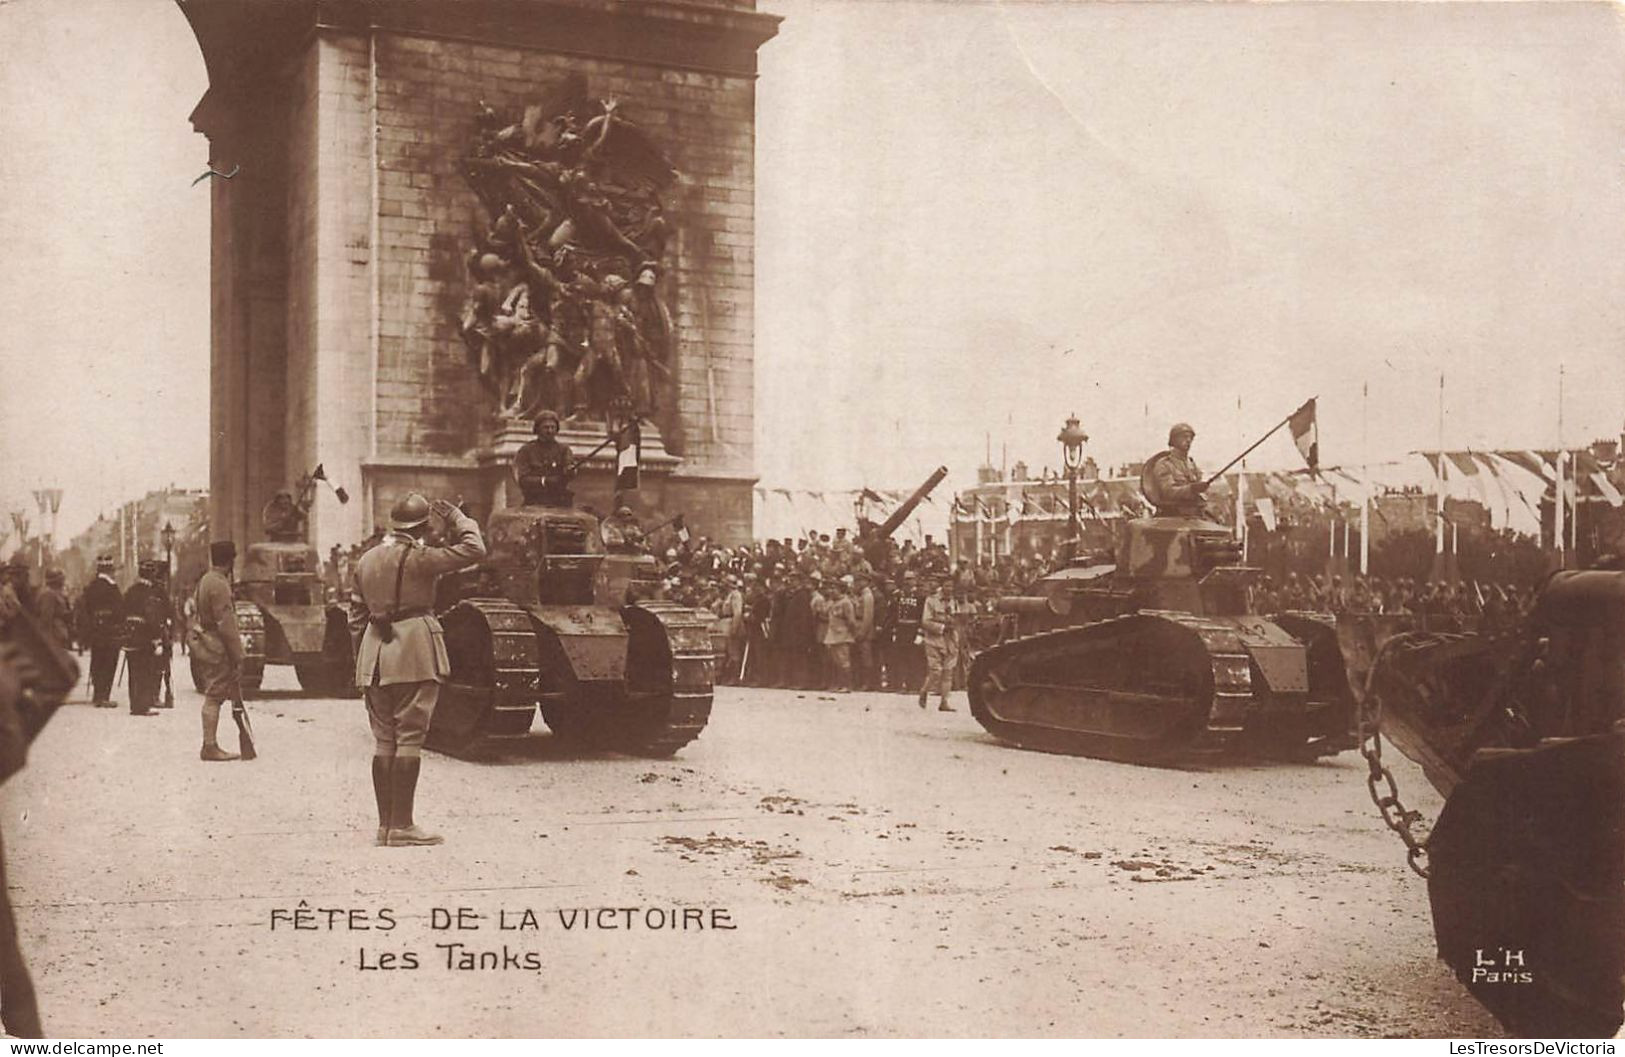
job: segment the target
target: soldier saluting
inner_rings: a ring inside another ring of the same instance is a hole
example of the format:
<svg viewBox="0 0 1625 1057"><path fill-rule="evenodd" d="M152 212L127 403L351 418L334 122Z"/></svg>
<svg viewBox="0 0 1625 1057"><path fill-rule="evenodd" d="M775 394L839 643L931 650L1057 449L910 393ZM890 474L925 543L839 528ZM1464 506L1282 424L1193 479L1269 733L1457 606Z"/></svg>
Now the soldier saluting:
<svg viewBox="0 0 1625 1057"><path fill-rule="evenodd" d="M357 645L356 681L365 694L369 723L376 742L371 769L379 822L376 844L391 847L441 844L444 838L421 830L413 821L415 794L421 767L421 751L437 700L440 682L451 672L441 626L432 609L436 577L477 563L487 552L477 524L453 504L411 493L397 502L391 513L391 531L359 560L350 610L350 631ZM438 546L427 543L433 518L451 542Z"/></svg>

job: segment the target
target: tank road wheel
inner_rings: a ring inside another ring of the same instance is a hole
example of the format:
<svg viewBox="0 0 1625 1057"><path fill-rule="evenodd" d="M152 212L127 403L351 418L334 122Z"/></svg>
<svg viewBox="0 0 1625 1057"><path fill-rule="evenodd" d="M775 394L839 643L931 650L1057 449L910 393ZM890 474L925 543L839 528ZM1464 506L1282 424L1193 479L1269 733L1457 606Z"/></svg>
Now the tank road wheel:
<svg viewBox="0 0 1625 1057"><path fill-rule="evenodd" d="M477 599L460 602L440 617L451 671L441 688L427 738L428 747L452 755L474 755L493 739L524 737L530 729L537 703L537 630L529 615L520 607L501 599Z"/></svg>
<svg viewBox="0 0 1625 1057"><path fill-rule="evenodd" d="M715 660L707 622L693 611L667 602L647 601L621 609L629 632L625 701L617 713L610 746L623 753L657 758L668 757L700 735L708 721L712 703Z"/></svg>
<svg viewBox="0 0 1625 1057"><path fill-rule="evenodd" d="M1025 749L1138 763L1153 763L1194 745L1205 732L1214 682L1208 655L1194 634L1154 617L1136 615L1031 635L992 646L973 657L967 685L972 714L996 738Z"/></svg>
<svg viewBox="0 0 1625 1057"><path fill-rule="evenodd" d="M319 657L304 655L307 659L295 662L295 670L301 687L308 692L331 698L352 698L360 696L360 690L355 685L355 664L346 616L341 609L334 607L328 610L323 652Z"/></svg>

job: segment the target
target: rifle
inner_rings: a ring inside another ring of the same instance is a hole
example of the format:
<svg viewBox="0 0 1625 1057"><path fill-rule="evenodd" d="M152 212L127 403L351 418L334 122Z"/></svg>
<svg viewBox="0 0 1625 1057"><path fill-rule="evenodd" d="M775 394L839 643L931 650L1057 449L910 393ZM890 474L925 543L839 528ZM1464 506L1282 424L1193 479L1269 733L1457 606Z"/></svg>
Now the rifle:
<svg viewBox="0 0 1625 1057"><path fill-rule="evenodd" d="M174 708L174 697L172 683L173 637L166 634L163 645L162 656L163 660L161 674L164 687L163 708Z"/></svg>
<svg viewBox="0 0 1625 1057"><path fill-rule="evenodd" d="M244 762L255 759L257 754L253 739L251 726L241 687L240 675L232 678L232 716L239 732L239 756Z"/></svg>

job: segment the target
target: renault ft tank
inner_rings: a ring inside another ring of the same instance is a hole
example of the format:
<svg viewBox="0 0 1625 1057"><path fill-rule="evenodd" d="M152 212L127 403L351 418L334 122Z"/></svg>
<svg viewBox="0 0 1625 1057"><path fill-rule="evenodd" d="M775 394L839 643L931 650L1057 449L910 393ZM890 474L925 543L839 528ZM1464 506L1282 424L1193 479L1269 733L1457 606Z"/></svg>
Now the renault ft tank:
<svg viewBox="0 0 1625 1057"><path fill-rule="evenodd" d="M714 660L706 621L698 612L657 599L659 579L654 559L624 546L606 547L598 518L566 506L528 505L495 512L486 530L488 556L475 567L441 577L436 588L436 608L443 626L452 675L442 688L428 736L429 747L453 754L473 753L492 740L526 736L538 709L554 735L584 749L604 749L651 757L669 756L701 734L712 705Z"/></svg>
<svg viewBox="0 0 1625 1057"><path fill-rule="evenodd" d="M1625 997L1625 648L1625 571L1588 570L1553 574L1520 627L1492 634L1459 634L1397 629L1357 617L1340 622L1350 674L1361 698L1362 750L1369 763L1371 793L1388 825L1405 838L1413 868L1427 878L1437 949L1470 992L1515 1033L1539 1037L1608 1037L1620 1028ZM1382 761L1379 731L1422 767L1428 780L1447 800L1426 837L1412 833L1421 816L1405 809L1395 778Z"/></svg>
<svg viewBox="0 0 1625 1057"><path fill-rule="evenodd" d="M353 656L345 608L327 602L316 550L304 542L275 541L251 544L243 561L240 578L234 583L235 613L244 648L242 683L245 694L259 690L266 665L292 665L303 690L326 697L355 697Z"/></svg>
<svg viewBox="0 0 1625 1057"><path fill-rule="evenodd" d="M1039 581L1036 594L1000 600L999 610L1010 615L1003 640L973 657L967 682L972 714L992 735L1021 748L1143 762L1197 749L1236 747L1295 757L1329 755L1353 747L1353 704L1331 616L1302 613L1262 616L1249 611L1247 585L1257 571L1239 564L1239 547L1226 527L1197 517L1154 517L1130 520L1121 527L1116 555L1084 557Z"/></svg>

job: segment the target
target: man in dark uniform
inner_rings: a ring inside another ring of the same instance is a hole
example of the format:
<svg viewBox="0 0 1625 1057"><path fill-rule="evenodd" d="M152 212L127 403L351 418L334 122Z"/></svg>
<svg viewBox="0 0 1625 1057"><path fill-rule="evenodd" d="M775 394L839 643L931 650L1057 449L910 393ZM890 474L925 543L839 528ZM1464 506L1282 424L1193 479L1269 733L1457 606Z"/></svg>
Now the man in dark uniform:
<svg viewBox="0 0 1625 1057"><path fill-rule="evenodd" d="M560 428L560 417L552 410L544 410L535 418L534 427L537 439L521 446L514 458L514 472L526 505L571 506L572 498L568 485L572 473L570 449L556 439Z"/></svg>
<svg viewBox="0 0 1625 1057"><path fill-rule="evenodd" d="M150 559L139 562L137 579L126 590L123 597L123 643L127 662L131 715L155 715L160 685L160 662L163 644L167 637L169 607L165 593L156 581L160 578L161 562Z"/></svg>
<svg viewBox="0 0 1625 1057"><path fill-rule="evenodd" d="M190 648L193 664L203 688L201 760L209 762L237 760L239 755L225 752L217 744L217 730L222 705L240 693L240 678L243 659L243 647L236 621L231 577L236 551L233 541L223 540L210 543L211 569L200 578L195 595L195 621Z"/></svg>
<svg viewBox="0 0 1625 1057"><path fill-rule="evenodd" d="M65 651L71 648L73 637L73 618L72 609L65 591L65 573L59 569L50 569L46 575L46 587L39 595L37 606L39 623L53 645Z"/></svg>
<svg viewBox="0 0 1625 1057"><path fill-rule="evenodd" d="M93 702L98 707L112 707L111 690L117 668L122 607L122 595L113 577L114 562L110 555L101 555L96 562L96 576L85 589L80 599L81 643L88 644L90 651L90 672Z"/></svg>
<svg viewBox="0 0 1625 1057"><path fill-rule="evenodd" d="M919 636L924 600L915 572L908 571L904 573L893 604L892 634L888 654L887 665L892 688L910 690L917 688L924 678L924 659L922 646L915 641Z"/></svg>
<svg viewBox="0 0 1625 1057"><path fill-rule="evenodd" d="M1142 474L1142 490L1160 515L1198 517L1204 514L1204 494L1209 486L1189 454L1196 432L1187 423L1177 423L1171 428L1168 439L1169 448L1153 457L1146 465Z"/></svg>
<svg viewBox="0 0 1625 1057"><path fill-rule="evenodd" d="M487 552L477 524L451 503L411 493L397 502L391 513L391 532L358 562L350 611L350 631L357 644L356 681L365 693L368 717L375 740L372 775L379 820L376 844L391 847L441 844L444 838L421 830L414 822L414 803L421 765L421 751L438 697L440 684L451 671L440 624L432 610L434 584L439 575L476 564ZM439 524L435 535L451 541L441 546L428 545L432 519Z"/></svg>

